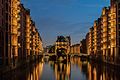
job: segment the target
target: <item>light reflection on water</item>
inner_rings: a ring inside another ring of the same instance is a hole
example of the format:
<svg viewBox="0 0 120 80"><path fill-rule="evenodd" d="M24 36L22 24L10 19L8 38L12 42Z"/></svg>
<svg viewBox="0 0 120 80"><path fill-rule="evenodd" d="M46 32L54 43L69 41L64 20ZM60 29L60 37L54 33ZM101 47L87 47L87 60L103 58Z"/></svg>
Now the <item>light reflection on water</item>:
<svg viewBox="0 0 120 80"><path fill-rule="evenodd" d="M86 61L83 62L79 59L81 58L71 58L71 62L63 63L57 63L52 61L46 62L42 62L42 61L37 63L31 64L27 64L27 65L20 68L17 68L19 69L13 71L0 76L0 80L120 80L120 72L116 70L112 69L114 68L109 68L109 66L106 66L102 64L91 63Z"/></svg>

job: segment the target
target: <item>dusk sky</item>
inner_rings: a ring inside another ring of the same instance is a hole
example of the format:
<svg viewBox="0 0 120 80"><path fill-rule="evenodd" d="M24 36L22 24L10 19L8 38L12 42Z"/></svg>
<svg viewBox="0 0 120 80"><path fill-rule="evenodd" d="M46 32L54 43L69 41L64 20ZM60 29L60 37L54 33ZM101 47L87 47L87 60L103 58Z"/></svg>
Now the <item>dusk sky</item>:
<svg viewBox="0 0 120 80"><path fill-rule="evenodd" d="M109 1L111 0L22 0L22 4L23 3L25 7L30 9L32 18L36 23L36 25L41 35L43 41L43 45L45 46L47 45L51 45L55 42L58 35L66 35L64 36L70 35L72 40L72 44L79 43L81 39L83 39L88 31L89 31L89 29L93 24L94 20L100 17L102 9L105 6L109 6Z"/></svg>

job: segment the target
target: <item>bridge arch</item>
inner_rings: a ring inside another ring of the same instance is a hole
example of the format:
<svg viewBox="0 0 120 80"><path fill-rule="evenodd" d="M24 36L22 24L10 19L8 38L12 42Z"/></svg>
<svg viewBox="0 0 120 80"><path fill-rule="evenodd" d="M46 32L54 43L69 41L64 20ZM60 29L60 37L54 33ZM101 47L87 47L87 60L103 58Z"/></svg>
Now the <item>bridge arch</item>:
<svg viewBox="0 0 120 80"><path fill-rule="evenodd" d="M65 56L67 52L67 49L63 48L58 48L56 51L57 56Z"/></svg>

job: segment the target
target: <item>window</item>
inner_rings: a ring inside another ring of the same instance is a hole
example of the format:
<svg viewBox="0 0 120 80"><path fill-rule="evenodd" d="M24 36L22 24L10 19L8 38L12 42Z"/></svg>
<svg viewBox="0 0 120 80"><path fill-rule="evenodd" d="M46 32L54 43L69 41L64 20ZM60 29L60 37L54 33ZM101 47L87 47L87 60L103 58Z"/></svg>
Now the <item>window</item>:
<svg viewBox="0 0 120 80"><path fill-rule="evenodd" d="M5 0L2 0L2 5L4 1Z"/></svg>
<svg viewBox="0 0 120 80"><path fill-rule="evenodd" d="M115 48L113 46L113 60L114 62L115 54Z"/></svg>
<svg viewBox="0 0 120 80"><path fill-rule="evenodd" d="M118 12L118 15L120 15L120 9Z"/></svg>
<svg viewBox="0 0 120 80"><path fill-rule="evenodd" d="M120 30L119 32L119 37L120 35Z"/></svg>
<svg viewBox="0 0 120 80"><path fill-rule="evenodd" d="M4 26L4 20L2 20L2 26Z"/></svg>
<svg viewBox="0 0 120 80"><path fill-rule="evenodd" d="M119 16L118 21L120 24L120 18Z"/></svg>
<svg viewBox="0 0 120 80"><path fill-rule="evenodd" d="M119 30L120 28L120 23L118 26Z"/></svg>
<svg viewBox="0 0 120 80"><path fill-rule="evenodd" d="M8 22L6 22L5 25L6 31L8 31Z"/></svg>
<svg viewBox="0 0 120 80"><path fill-rule="evenodd" d="M2 56L2 52L0 54L0 60ZM2 51L2 46L1 48L0 46L0 51Z"/></svg>
<svg viewBox="0 0 120 80"><path fill-rule="evenodd" d="M6 3L6 11L8 11L8 3Z"/></svg>
<svg viewBox="0 0 120 80"><path fill-rule="evenodd" d="M118 52L120 56L120 47L118 51Z"/></svg>
<svg viewBox="0 0 120 80"><path fill-rule="evenodd" d="M2 17L4 14L4 9L2 7Z"/></svg>
<svg viewBox="0 0 120 80"><path fill-rule="evenodd" d="M119 47L120 45L120 37L119 39Z"/></svg>
<svg viewBox="0 0 120 80"><path fill-rule="evenodd" d="M118 8L120 8L120 2L118 5Z"/></svg>
<svg viewBox="0 0 120 80"><path fill-rule="evenodd" d="M6 13L6 21L8 21L8 13Z"/></svg>

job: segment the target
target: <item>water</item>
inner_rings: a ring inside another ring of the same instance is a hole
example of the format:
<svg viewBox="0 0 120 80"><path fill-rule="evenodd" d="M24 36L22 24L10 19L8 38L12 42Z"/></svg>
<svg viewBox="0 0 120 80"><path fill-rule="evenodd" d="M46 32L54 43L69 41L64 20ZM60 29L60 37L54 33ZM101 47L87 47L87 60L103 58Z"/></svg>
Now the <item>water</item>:
<svg viewBox="0 0 120 80"><path fill-rule="evenodd" d="M81 58L73 58L72 57L71 62L65 63L57 63L52 61L44 62L46 61L41 61L36 63L23 65L23 66L17 69L10 72L4 74L0 76L0 80L120 80L120 72L119 70L115 70L109 66L103 65L105 64L100 64L92 62L84 61L83 62L79 59Z"/></svg>

